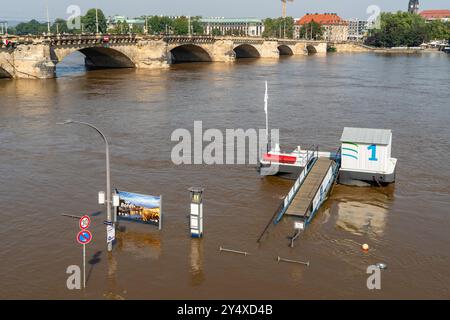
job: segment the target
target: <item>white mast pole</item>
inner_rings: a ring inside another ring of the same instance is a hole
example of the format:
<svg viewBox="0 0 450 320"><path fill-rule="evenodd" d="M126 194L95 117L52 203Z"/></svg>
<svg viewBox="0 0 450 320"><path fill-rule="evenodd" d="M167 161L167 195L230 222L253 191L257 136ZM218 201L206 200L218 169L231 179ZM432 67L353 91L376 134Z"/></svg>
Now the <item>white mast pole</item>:
<svg viewBox="0 0 450 320"><path fill-rule="evenodd" d="M49 35L50 33L50 24L49 11L48 0L46 3L46 7L47 23L47 29Z"/></svg>
<svg viewBox="0 0 450 320"><path fill-rule="evenodd" d="M99 31L99 27L98 12L98 8L94 9L96 10L96 32L98 35Z"/></svg>
<svg viewBox="0 0 450 320"><path fill-rule="evenodd" d="M266 129L267 147L267 152L271 151L269 149L270 142L269 141L269 130L268 113L268 84L266 80L265 85L265 99L264 97L265 107L264 107L266 118Z"/></svg>

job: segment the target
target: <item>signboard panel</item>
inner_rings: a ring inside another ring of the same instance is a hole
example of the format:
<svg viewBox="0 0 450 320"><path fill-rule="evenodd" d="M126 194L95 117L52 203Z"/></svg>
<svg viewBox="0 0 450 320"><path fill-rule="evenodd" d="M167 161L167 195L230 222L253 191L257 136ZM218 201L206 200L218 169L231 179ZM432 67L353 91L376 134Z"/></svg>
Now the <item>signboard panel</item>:
<svg viewBox="0 0 450 320"><path fill-rule="evenodd" d="M127 220L134 221L151 224L159 224L160 222L162 213L161 206L162 205L161 196L155 196L119 191L117 193L119 196L119 206L117 209L118 218L123 220Z"/></svg>
<svg viewBox="0 0 450 320"><path fill-rule="evenodd" d="M115 239L115 230L114 226L108 225L107 228L107 240L108 244L109 242L113 242Z"/></svg>
<svg viewBox="0 0 450 320"><path fill-rule="evenodd" d="M297 220L294 224L294 228L297 230L304 230L304 222L298 221Z"/></svg>

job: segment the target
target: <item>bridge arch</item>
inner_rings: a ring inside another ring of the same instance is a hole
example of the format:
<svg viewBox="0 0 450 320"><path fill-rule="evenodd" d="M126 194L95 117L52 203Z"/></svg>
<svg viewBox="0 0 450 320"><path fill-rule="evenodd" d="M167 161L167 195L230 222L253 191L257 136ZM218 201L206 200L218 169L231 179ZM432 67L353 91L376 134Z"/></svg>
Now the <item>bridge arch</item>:
<svg viewBox="0 0 450 320"><path fill-rule="evenodd" d="M1 66L0 67L0 78L12 78L12 75L6 70Z"/></svg>
<svg viewBox="0 0 450 320"><path fill-rule="evenodd" d="M311 45L307 45L306 48L306 50L309 56L310 55L317 53L317 48L316 50L315 46Z"/></svg>
<svg viewBox="0 0 450 320"><path fill-rule="evenodd" d="M242 58L259 58L261 55L257 48L252 45L248 44L241 44L234 48L234 51L237 59Z"/></svg>
<svg viewBox="0 0 450 320"><path fill-rule="evenodd" d="M57 63L61 62L64 58L73 53L77 51L81 53L85 56L85 66L92 68L133 68L136 66L132 59L124 53L117 49L108 47L94 46L95 47L75 48L67 48L55 49L53 55L54 60Z"/></svg>
<svg viewBox="0 0 450 320"><path fill-rule="evenodd" d="M171 63L207 62L212 62L212 58L210 53L205 49L200 46L192 44L183 44L170 49L170 57Z"/></svg>
<svg viewBox="0 0 450 320"><path fill-rule="evenodd" d="M294 55L294 53L292 49L287 45L280 45L279 47L278 45L278 50L280 55L284 55L287 56L285 55L291 56L289 55Z"/></svg>

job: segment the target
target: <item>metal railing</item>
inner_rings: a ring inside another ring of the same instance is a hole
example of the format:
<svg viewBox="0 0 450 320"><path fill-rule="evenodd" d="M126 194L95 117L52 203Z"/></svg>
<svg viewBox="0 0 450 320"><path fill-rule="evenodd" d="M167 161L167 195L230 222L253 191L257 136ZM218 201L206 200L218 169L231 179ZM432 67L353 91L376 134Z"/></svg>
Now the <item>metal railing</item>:
<svg viewBox="0 0 450 320"><path fill-rule="evenodd" d="M291 203L301 186L305 180L312 167L318 159L319 155L319 147L315 145L311 145L311 147L306 150L306 165L302 171L287 195L274 212L274 213L270 220L262 232L257 241L259 243L269 228L272 223L276 224L279 222Z"/></svg>

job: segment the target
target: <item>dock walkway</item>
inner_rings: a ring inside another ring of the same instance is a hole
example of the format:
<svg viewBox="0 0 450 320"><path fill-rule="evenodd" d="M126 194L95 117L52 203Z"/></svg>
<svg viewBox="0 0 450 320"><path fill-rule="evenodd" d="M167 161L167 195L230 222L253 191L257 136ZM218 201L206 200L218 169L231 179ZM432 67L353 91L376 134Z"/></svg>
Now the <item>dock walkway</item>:
<svg viewBox="0 0 450 320"><path fill-rule="evenodd" d="M333 162L332 160L325 158L319 158L316 162L298 191L289 207L286 212L287 215L308 218L311 212L311 204L321 185L329 169Z"/></svg>

